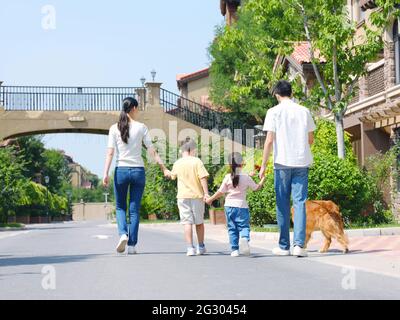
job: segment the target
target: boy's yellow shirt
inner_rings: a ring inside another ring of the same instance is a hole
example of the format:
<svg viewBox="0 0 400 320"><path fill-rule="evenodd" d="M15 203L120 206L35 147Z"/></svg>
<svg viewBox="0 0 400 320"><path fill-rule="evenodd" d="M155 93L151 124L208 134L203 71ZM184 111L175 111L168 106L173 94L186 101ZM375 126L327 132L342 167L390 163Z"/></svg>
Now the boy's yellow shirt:
<svg viewBox="0 0 400 320"><path fill-rule="evenodd" d="M204 192L200 180L209 176L209 174L204 166L203 162L199 158L191 156L183 157L176 161L173 166L171 174L172 179L178 179L178 190L177 199L199 199L204 197Z"/></svg>

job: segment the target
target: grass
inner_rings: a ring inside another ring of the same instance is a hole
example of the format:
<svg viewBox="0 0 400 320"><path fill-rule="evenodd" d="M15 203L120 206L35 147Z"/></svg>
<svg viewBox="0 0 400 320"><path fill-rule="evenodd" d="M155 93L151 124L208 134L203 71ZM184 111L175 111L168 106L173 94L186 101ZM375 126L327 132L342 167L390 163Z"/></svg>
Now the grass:
<svg viewBox="0 0 400 320"><path fill-rule="evenodd" d="M279 229L277 228L268 228L256 226L251 226L251 230L254 232L279 232Z"/></svg>
<svg viewBox="0 0 400 320"><path fill-rule="evenodd" d="M22 228L23 226L22 224L18 223L10 223L8 224L0 224L0 228Z"/></svg>
<svg viewBox="0 0 400 320"><path fill-rule="evenodd" d="M140 223L143 224L157 224L172 223L176 223L180 221L178 220L165 220L159 219L161 220L152 220L144 219L142 220L141 218Z"/></svg>
<svg viewBox="0 0 400 320"><path fill-rule="evenodd" d="M367 225L354 225L346 226L345 229L364 229L381 228L385 228L400 227L400 224L392 223L394 224L385 224Z"/></svg>

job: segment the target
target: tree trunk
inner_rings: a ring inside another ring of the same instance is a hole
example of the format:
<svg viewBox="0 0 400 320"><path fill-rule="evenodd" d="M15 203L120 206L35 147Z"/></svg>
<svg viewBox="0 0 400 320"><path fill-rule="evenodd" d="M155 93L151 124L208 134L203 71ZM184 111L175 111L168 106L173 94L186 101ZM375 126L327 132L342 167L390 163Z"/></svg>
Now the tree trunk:
<svg viewBox="0 0 400 320"><path fill-rule="evenodd" d="M345 150L344 131L343 116L341 115L335 115L336 131L337 137L337 141L338 157L341 159L345 159Z"/></svg>

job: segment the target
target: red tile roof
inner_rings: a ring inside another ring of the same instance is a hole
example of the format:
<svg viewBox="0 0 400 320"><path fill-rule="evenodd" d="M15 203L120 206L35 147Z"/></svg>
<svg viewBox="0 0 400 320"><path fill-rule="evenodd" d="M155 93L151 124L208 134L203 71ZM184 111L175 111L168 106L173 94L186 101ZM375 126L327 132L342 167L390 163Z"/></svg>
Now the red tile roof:
<svg viewBox="0 0 400 320"><path fill-rule="evenodd" d="M205 78L209 76L209 68L206 68L193 73L187 74L178 74L177 77L177 84L179 89L181 89L184 84L185 86L188 82L200 79Z"/></svg>
<svg viewBox="0 0 400 320"><path fill-rule="evenodd" d="M295 48L291 56L298 64L303 65L301 64L311 63L310 48L309 43L307 42L300 42ZM326 61L323 57L320 57L320 53L316 50L315 56L318 60L319 57L321 63L327 62Z"/></svg>
<svg viewBox="0 0 400 320"><path fill-rule="evenodd" d="M209 68L206 68L189 74L181 74L177 75L177 81L188 82L186 81L194 80L194 78L198 79L199 78L207 77L209 74Z"/></svg>

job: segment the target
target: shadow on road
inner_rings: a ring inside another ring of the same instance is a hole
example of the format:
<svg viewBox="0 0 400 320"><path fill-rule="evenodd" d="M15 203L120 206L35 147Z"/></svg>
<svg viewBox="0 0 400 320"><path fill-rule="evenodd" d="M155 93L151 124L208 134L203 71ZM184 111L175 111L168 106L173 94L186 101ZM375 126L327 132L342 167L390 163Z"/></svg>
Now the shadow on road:
<svg viewBox="0 0 400 320"><path fill-rule="evenodd" d="M97 257L106 256L102 254L89 254L87 255L82 255L60 256L48 256L28 257L0 258L0 267L11 266L36 265L49 265L56 264L71 263L83 261L93 259Z"/></svg>
<svg viewBox="0 0 400 320"><path fill-rule="evenodd" d="M316 253L316 255L309 256L309 258L329 257L330 256L341 256L339 255L346 256L356 255L373 253L387 252L392 250L382 249L380 250L365 250L367 251L359 250L352 250L349 252L345 254L340 250L331 250L327 253L319 253L319 251L317 250L308 250L309 253Z"/></svg>

